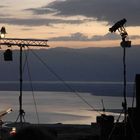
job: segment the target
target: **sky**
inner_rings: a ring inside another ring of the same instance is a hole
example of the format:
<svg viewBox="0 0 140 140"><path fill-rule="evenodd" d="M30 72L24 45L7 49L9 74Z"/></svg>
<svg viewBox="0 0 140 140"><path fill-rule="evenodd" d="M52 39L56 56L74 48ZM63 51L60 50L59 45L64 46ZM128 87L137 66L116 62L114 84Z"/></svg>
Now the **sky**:
<svg viewBox="0 0 140 140"><path fill-rule="evenodd" d="M0 0L0 27L5 26L7 31L6 38L30 38L47 39L49 40L48 44L52 47L73 47L77 48L82 47L102 47L119 46L120 44L121 38L118 32L114 33L109 33L109 28L113 25L118 21L126 17L127 21L125 26L127 31L129 35L129 39L132 41L133 45L140 44L140 17L139 19L140 11L140 0L105 0L23 0L25 1L17 0Z"/></svg>

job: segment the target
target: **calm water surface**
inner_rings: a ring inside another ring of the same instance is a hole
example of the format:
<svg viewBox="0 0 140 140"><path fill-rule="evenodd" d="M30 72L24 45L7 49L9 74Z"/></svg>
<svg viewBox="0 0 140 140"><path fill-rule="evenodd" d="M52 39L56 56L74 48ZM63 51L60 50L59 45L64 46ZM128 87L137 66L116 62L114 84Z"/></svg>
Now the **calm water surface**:
<svg viewBox="0 0 140 140"><path fill-rule="evenodd" d="M96 121L96 116L101 114L98 112L94 111L78 97L73 93L71 92L34 92L34 96L36 100L37 107L39 118L40 123L66 123L73 124L71 123L82 124L89 124ZM0 91L0 111L9 108L9 107L13 109L13 112L7 115L2 119L5 121L14 121L16 120L18 116L19 104L18 97L19 99L19 92L17 91ZM95 108L98 109L102 109L102 105L101 101L103 98L105 108L110 109L122 109L121 104L124 98L120 97L99 96L95 96L89 93L79 93L83 98ZM37 123L37 118L33 97L32 92L27 91L23 91L23 108L26 113L25 118L27 122ZM132 98L128 98L127 101L128 101L128 105L131 106L132 102ZM110 113L106 113L108 114L112 114L116 116L116 118L118 114Z"/></svg>

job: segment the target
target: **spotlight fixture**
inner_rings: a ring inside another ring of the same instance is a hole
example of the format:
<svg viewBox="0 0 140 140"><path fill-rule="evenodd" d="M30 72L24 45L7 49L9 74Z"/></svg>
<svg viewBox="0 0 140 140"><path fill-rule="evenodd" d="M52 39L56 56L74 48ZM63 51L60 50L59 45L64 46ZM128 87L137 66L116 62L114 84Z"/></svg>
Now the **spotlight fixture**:
<svg viewBox="0 0 140 140"><path fill-rule="evenodd" d="M4 26L3 26L0 31L0 38L5 38L6 30Z"/></svg>
<svg viewBox="0 0 140 140"><path fill-rule="evenodd" d="M7 49L4 53L4 60L7 61L12 61L13 59L12 55L12 51L9 49Z"/></svg>
<svg viewBox="0 0 140 140"><path fill-rule="evenodd" d="M125 29L124 25L127 21L125 18L117 22L110 28L109 29L110 32L112 33L117 31L118 30L121 36L122 40L123 41L119 44L124 48L131 47L131 41L128 40L127 36L128 38L128 34ZM127 41L126 39L127 38Z"/></svg>
<svg viewBox="0 0 140 140"><path fill-rule="evenodd" d="M127 40L128 41L122 41L120 44L122 48L130 48L131 46L131 41Z"/></svg>
<svg viewBox="0 0 140 140"><path fill-rule="evenodd" d="M121 20L116 23L110 28L109 29L110 32L112 33L113 32L117 32L115 31L120 29L118 28L125 28L123 27L124 25L127 21L125 18Z"/></svg>

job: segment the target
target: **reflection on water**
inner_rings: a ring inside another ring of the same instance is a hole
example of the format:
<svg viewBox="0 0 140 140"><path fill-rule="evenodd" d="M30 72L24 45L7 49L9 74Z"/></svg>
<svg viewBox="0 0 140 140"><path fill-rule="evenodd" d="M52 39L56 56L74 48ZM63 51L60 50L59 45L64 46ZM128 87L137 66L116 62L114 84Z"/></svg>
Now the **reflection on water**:
<svg viewBox="0 0 140 140"><path fill-rule="evenodd" d="M96 116L101 114L98 112L94 111L78 97L73 93L69 92L34 92L36 101L37 107L40 123L70 123L85 124L89 124L96 121ZM2 110L6 109L10 107L14 110L13 111L12 113L7 115L4 119L6 121L14 121L17 119L19 107L18 103L19 93L18 91L11 91L13 92L5 91L0 91L0 110ZM101 101L103 98L105 108L110 109L122 109L121 104L124 98L118 97L99 96L95 96L89 93L80 93L81 96L87 101L95 108L98 109L102 109L102 105ZM25 117L26 121L34 123L37 123L37 119L35 111L35 107L33 99L32 92L26 91L27 92L23 92L23 108L26 113ZM128 105L131 106L132 99L128 97Z"/></svg>

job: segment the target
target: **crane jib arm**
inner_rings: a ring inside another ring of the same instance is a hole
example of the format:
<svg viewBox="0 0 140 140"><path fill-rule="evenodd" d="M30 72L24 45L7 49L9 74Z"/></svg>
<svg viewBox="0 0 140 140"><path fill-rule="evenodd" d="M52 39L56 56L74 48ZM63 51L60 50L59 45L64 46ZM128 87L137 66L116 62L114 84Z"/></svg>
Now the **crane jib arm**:
<svg viewBox="0 0 140 140"><path fill-rule="evenodd" d="M0 38L0 45L15 46L36 46L40 47L38 46L43 47L50 47L47 45L47 41L49 40L39 39L27 39L13 38Z"/></svg>

